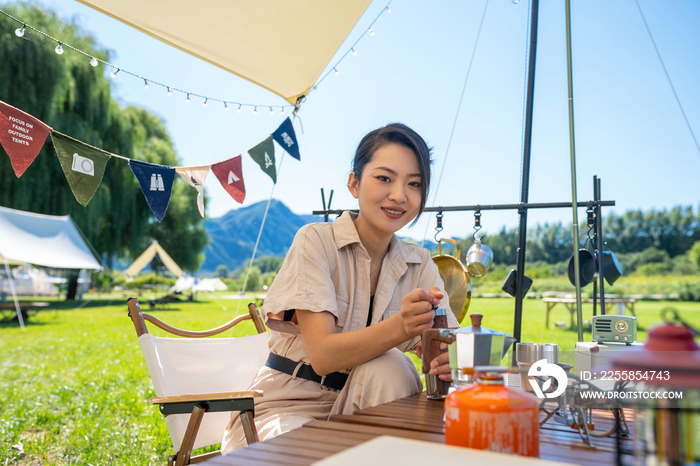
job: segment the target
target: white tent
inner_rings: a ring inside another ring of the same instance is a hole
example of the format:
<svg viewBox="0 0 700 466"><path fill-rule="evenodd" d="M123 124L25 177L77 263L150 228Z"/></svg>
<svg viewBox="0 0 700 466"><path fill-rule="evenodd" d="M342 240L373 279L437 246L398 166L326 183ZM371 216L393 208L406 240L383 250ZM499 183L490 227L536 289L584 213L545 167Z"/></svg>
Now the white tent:
<svg viewBox="0 0 700 466"><path fill-rule="evenodd" d="M14 283L9 265L28 263L47 267L77 269L101 270L102 268L85 239L69 216L55 216L39 214L12 209L0 206L0 256L5 267L21 327L24 328Z"/></svg>
<svg viewBox="0 0 700 466"><path fill-rule="evenodd" d="M174 286L169 290L172 292L180 293L190 289L194 292L198 292L202 291L209 292L220 291L229 289L221 279L217 278L209 279L211 278L200 279L193 277L184 275L179 277Z"/></svg>
<svg viewBox="0 0 700 466"><path fill-rule="evenodd" d="M14 284L15 293L19 295L53 295L57 293L57 284L66 282L65 278L53 277L49 276L45 270L36 268L29 264L24 264L11 271ZM10 282L10 277L4 277L0 279L0 293L5 294L12 294L12 288Z"/></svg>

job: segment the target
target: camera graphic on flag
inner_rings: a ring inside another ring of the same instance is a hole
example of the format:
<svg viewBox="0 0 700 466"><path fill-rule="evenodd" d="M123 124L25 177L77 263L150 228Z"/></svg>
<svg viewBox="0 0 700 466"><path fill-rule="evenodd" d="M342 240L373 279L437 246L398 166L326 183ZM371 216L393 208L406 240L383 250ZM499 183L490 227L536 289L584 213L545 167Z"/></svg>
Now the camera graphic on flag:
<svg viewBox="0 0 700 466"><path fill-rule="evenodd" d="M93 161L89 158L81 156L77 153L73 153L73 159L71 169L77 172L92 176L95 174Z"/></svg>

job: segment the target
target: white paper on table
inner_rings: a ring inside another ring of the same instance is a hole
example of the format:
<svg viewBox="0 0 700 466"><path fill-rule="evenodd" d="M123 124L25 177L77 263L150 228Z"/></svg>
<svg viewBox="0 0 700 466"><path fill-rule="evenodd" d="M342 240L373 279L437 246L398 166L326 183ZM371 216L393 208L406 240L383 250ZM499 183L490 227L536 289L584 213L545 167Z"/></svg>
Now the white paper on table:
<svg viewBox="0 0 700 466"><path fill-rule="evenodd" d="M475 449L453 446L389 436L381 436L314 463L313 466L385 466L393 464L424 466L435 464L487 464L491 466L545 466L570 465L570 463L565 463Z"/></svg>

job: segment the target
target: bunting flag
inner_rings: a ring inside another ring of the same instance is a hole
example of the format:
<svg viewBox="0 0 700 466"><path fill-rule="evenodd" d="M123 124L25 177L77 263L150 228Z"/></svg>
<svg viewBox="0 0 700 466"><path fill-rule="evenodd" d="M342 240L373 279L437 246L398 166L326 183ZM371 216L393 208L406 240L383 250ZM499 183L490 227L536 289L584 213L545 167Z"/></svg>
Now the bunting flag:
<svg viewBox="0 0 700 466"><path fill-rule="evenodd" d="M49 126L32 116L18 109L0 101L0 143L7 153L16 176L20 178L27 168L32 164L45 142L48 135L52 130Z"/></svg>
<svg viewBox="0 0 700 466"><path fill-rule="evenodd" d="M245 196L245 187L242 172L242 157L238 155L230 159L211 165L211 169L225 190L239 203L243 203Z"/></svg>
<svg viewBox="0 0 700 466"><path fill-rule="evenodd" d="M175 170L185 181L196 189L198 193L197 198L197 203L200 214L203 218L205 216L204 203L204 195L203 193L205 180L208 174L210 167L208 164L207 166L189 167L176 167Z"/></svg>
<svg viewBox="0 0 700 466"><path fill-rule="evenodd" d="M248 151L249 154L255 162L259 164L261 168L273 181L276 185L276 170L273 137L269 135L266 139Z"/></svg>
<svg viewBox="0 0 700 466"><path fill-rule="evenodd" d="M88 145L78 140L53 130L51 133L52 141L62 169L76 200L85 207L89 202L100 185L108 162L111 157L110 153Z"/></svg>
<svg viewBox="0 0 700 466"><path fill-rule="evenodd" d="M171 196L173 183L175 176L175 169L171 167L134 160L129 160L129 166L137 179L148 204L156 218L161 222L167 210Z"/></svg>
<svg viewBox="0 0 700 466"><path fill-rule="evenodd" d="M300 160L300 154L296 136L291 120L288 117L277 129L277 130L271 134L275 141L293 157L298 160Z"/></svg>

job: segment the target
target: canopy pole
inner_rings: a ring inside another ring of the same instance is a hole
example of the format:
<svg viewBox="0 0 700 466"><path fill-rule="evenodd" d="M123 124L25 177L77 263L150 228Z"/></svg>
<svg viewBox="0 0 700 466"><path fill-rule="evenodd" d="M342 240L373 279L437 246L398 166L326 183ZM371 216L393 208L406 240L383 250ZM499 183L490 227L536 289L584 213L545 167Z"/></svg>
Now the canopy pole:
<svg viewBox="0 0 700 466"><path fill-rule="evenodd" d="M13 297L14 302L16 311L20 325L23 332L25 328L17 296L13 278L8 264L7 259L3 258L5 268L8 278Z"/></svg>
<svg viewBox="0 0 700 466"><path fill-rule="evenodd" d="M573 85L572 78L572 60L570 0L565 1L566 20L567 60L568 94L569 126L570 146L571 177L572 199L574 252L573 250L576 299L577 327L578 342L583 342L582 315L582 308L580 278L579 259L578 251L579 245L579 237L577 207L577 188L576 167L575 144L574 117Z"/></svg>
<svg viewBox="0 0 700 466"><path fill-rule="evenodd" d="M529 179L533 110L535 83L535 77L538 22L538 0L532 0L531 14L530 45L527 85L525 120L525 130L524 134L521 191L521 204L527 204L529 191ZM513 336L517 342L521 341L521 330L523 295L523 288L527 230L527 208L520 208L518 212L520 216L518 243L517 268L514 326ZM515 352L513 352L513 359L515 362Z"/></svg>

